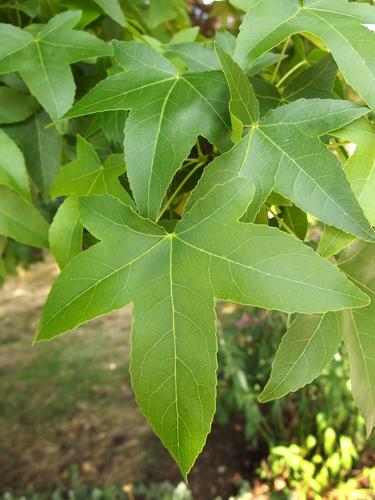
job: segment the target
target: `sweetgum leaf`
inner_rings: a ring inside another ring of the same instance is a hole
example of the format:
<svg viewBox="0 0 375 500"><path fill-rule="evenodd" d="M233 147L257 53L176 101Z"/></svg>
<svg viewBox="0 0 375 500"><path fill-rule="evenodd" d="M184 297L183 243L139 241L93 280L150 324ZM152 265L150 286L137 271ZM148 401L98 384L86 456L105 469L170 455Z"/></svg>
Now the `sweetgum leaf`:
<svg viewBox="0 0 375 500"><path fill-rule="evenodd" d="M229 87L231 97L229 107L231 115L232 127L233 132L232 134L233 142L237 142L242 138L243 127L248 127L257 122L259 115L259 104L252 86L248 78L243 71L227 52L216 43L216 51Z"/></svg>
<svg viewBox="0 0 375 500"><path fill-rule="evenodd" d="M10 188L16 192L27 202L31 202L31 197L29 183L24 158L21 152L16 144L4 131L0 129L0 149L1 153L0 162L0 185L4 185Z"/></svg>
<svg viewBox="0 0 375 500"><path fill-rule="evenodd" d="M330 258L337 254L351 244L355 238L351 235L340 230L336 228L326 225L320 240L317 250L320 255L325 258Z"/></svg>
<svg viewBox="0 0 375 500"><path fill-rule="evenodd" d="M364 306L368 303L368 296L359 290L337 269L295 238L268 226L238 223L247 207L252 189L247 179L238 177L223 184L216 184L194 203L172 233L135 213L133 209L110 196L81 198L81 219L86 228L101 242L73 259L64 269L54 285L46 304L36 341L48 340L94 318L129 304L134 303L131 374L137 401L150 424L179 465L185 478L204 444L211 425L215 407L216 367L216 348L214 298L228 300L291 312L300 311L310 313Z"/></svg>
<svg viewBox="0 0 375 500"><path fill-rule="evenodd" d="M165 55L170 58L177 58L183 61L186 65L189 71L200 72L220 70L221 66L218 60L214 49L200 43L194 43L172 44L165 45Z"/></svg>
<svg viewBox="0 0 375 500"><path fill-rule="evenodd" d="M375 202L374 198L375 186L375 128L367 119L362 118L332 133L336 137L355 144L355 150L343 167L359 203L362 207L365 214L371 225L375 225ZM329 226L326 226L318 247L318 251L323 257L328 258L338 253L349 245L353 240L352 236L337 229Z"/></svg>
<svg viewBox="0 0 375 500"><path fill-rule="evenodd" d="M26 121L6 128L6 132L19 144L25 157L27 169L32 178L39 189L45 201L49 200L49 190L51 185L54 181L61 164L62 148L62 137L55 128L45 128L50 122L48 115L43 111L35 114Z"/></svg>
<svg viewBox="0 0 375 500"><path fill-rule="evenodd" d="M301 315L296 318L283 337L274 360L269 381L259 398L260 402L265 402L282 397L312 382L330 362L338 350L342 337L342 319L339 313L332 312L324 315Z"/></svg>
<svg viewBox="0 0 375 500"><path fill-rule="evenodd" d="M44 248L48 248L48 224L35 207L29 202L25 201L19 194L5 186L0 186L0 234L14 239L19 242L38 247Z"/></svg>
<svg viewBox="0 0 375 500"><path fill-rule="evenodd" d="M15 72L19 72L32 93L53 119L58 119L70 108L74 101L75 85L70 64L86 59L111 55L112 51L109 45L89 33L73 29L80 19L81 13L77 11L68 11L55 15L47 24L38 26L38 32L33 34L12 25L0 24L0 74Z"/></svg>
<svg viewBox="0 0 375 500"><path fill-rule="evenodd" d="M363 118L350 123L340 130L333 131L332 135L341 139L352 143L356 145L355 149L349 159L344 166L345 172L352 186L353 190L371 225L375 225L375 127L367 119Z"/></svg>
<svg viewBox="0 0 375 500"><path fill-rule="evenodd" d="M120 5L119 0L94 0L95 3L100 6L103 11L114 20L122 26L126 26L127 24L126 20Z"/></svg>
<svg viewBox="0 0 375 500"><path fill-rule="evenodd" d="M4 87L0 87L0 124L8 124L20 122L30 117L35 112L38 107L38 103L33 97L13 88L2 86Z"/></svg>
<svg viewBox="0 0 375 500"><path fill-rule="evenodd" d="M286 0L278 3L273 0L260 0L246 15L241 26L236 48L235 55L240 64L250 64L291 35L300 32L310 33L318 37L327 45L346 80L367 102L371 107L375 109L375 33L369 30L364 24L375 23L375 10L373 6L338 0L306 0L302 6L300 0Z"/></svg>
<svg viewBox="0 0 375 500"><path fill-rule="evenodd" d="M374 328L375 316L375 245L362 242L355 242L343 257L339 267L372 299L370 305L358 311L351 310L343 312L344 322L344 339L349 355L353 397L360 411L366 422L367 433L370 434L375 424L375 332Z"/></svg>
<svg viewBox="0 0 375 500"><path fill-rule="evenodd" d="M116 155L111 156L102 164L93 146L79 135L77 137L77 159L65 165L60 171L54 183L51 188L51 194L54 198L59 196L78 195L92 195L111 194L120 199L127 204L133 204L129 195L121 185L118 178L125 172L126 168L124 162Z"/></svg>
<svg viewBox="0 0 375 500"><path fill-rule="evenodd" d="M119 155L112 155L102 164L92 145L81 137L77 135L77 159L67 164L63 167L51 189L52 197L69 196L59 208L50 227L49 234L50 247L61 269L76 255L82 251L83 227L80 220L77 196L82 195L96 195L109 194L119 198L124 204L133 205L132 199L120 184L119 177L125 170L125 164Z"/></svg>
<svg viewBox="0 0 375 500"><path fill-rule="evenodd" d="M79 254L82 250L83 234L83 227L80 221L80 217L77 197L70 195L59 208L49 229L49 241L51 250L61 270L71 261L74 256Z"/></svg>
<svg viewBox="0 0 375 500"><path fill-rule="evenodd" d="M229 145L230 128L228 124L228 89L223 75L217 71L179 75L175 67L164 57L145 45L135 42L114 42L115 57L126 70L102 81L72 108L65 117L74 117L111 110L132 110L126 122L124 147L128 178L135 200L140 211L144 216L155 219L168 186L174 175L190 152L198 136L202 135L221 150Z"/></svg>
<svg viewBox="0 0 375 500"><path fill-rule="evenodd" d="M338 98L333 89L337 73L337 66L330 54L313 65L301 72L294 78L289 81L282 93L283 102L290 102L302 98L310 98L333 99Z"/></svg>
<svg viewBox="0 0 375 500"><path fill-rule="evenodd" d="M301 99L270 112L237 144L228 152L223 154L207 167L197 188L188 202L188 207L215 183L241 176L248 178L256 187L254 198L248 209L248 219L253 220L268 195L274 190L291 200L300 208L327 223L366 240L373 240L374 233L361 208L342 169L340 162L323 144L318 137L346 124L367 113L366 108L360 108L346 101L312 99L308 100Z"/></svg>

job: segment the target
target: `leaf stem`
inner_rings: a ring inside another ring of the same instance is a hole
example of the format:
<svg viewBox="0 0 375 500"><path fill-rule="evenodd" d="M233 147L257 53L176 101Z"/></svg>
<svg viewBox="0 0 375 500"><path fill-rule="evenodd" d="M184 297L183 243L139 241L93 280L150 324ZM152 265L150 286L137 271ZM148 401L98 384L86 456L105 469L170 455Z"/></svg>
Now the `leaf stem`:
<svg viewBox="0 0 375 500"><path fill-rule="evenodd" d="M307 62L306 60L302 60L287 72L279 81L276 85L277 89L278 88L283 85L284 82L296 71L301 67L308 63Z"/></svg>
<svg viewBox="0 0 375 500"><path fill-rule="evenodd" d="M286 51L291 37L289 36L286 40L283 47L278 61L275 68L271 81L271 83L274 83L275 80L279 70Z"/></svg>
<svg viewBox="0 0 375 500"><path fill-rule="evenodd" d="M272 209L271 207L266 208L271 212L274 217L281 227L282 225L286 231L293 236L296 237L296 235L292 229L285 223L283 219L278 216Z"/></svg>
<svg viewBox="0 0 375 500"><path fill-rule="evenodd" d="M194 174L197 170L203 166L204 166L205 162L198 162L194 167L182 181L178 186L166 203L160 212L156 220L156 223L158 223L167 210L168 210L176 197L187 182Z"/></svg>

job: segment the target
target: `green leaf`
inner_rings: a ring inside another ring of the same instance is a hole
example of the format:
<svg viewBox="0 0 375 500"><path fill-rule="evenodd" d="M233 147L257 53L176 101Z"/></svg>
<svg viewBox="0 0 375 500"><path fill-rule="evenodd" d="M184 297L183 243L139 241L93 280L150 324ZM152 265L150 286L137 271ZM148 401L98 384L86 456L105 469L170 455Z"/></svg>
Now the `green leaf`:
<svg viewBox="0 0 375 500"><path fill-rule="evenodd" d="M32 93L53 119L58 119L70 108L74 101L75 85L70 64L90 58L111 55L111 47L89 33L72 29L78 22L81 15L79 11L66 11L55 16L45 25L39 25L33 34L27 31L8 24L0 24L0 74L18 71Z"/></svg>
<svg viewBox="0 0 375 500"><path fill-rule="evenodd" d="M296 236L303 241L305 239L308 227L307 214L294 205L291 206L284 206L282 210L282 216L283 220L287 226L291 229ZM283 227L280 228L283 229Z"/></svg>
<svg viewBox="0 0 375 500"><path fill-rule="evenodd" d="M80 221L77 196L82 195L96 195L109 194L120 199L124 203L128 205L135 205L130 196L121 185L119 178L125 171L126 167L122 159L122 155L109 155L103 166L92 145L81 137L77 135L77 159L65 165L61 170L51 189L52 197L69 196L60 207L50 228L49 237L51 249L61 269L76 255L82 252L83 227Z"/></svg>
<svg viewBox="0 0 375 500"><path fill-rule="evenodd" d="M311 99L296 101L268 113L238 144L215 160L205 171L197 189L189 201L189 205L212 185L239 176L247 177L256 187L254 201L249 205L248 218L252 221L268 195L274 190L295 203L298 207L315 216L322 221L364 239L374 239L374 234L358 203L347 179L337 158L317 138L335 129L338 123L349 123L364 114L366 110L344 101Z"/></svg>
<svg viewBox="0 0 375 500"><path fill-rule="evenodd" d="M51 250L61 270L71 261L74 256L79 254L82 250L83 232L83 227L81 223L77 198L71 195L59 208L49 229L49 241Z"/></svg>
<svg viewBox="0 0 375 500"><path fill-rule="evenodd" d="M50 121L46 113L42 112L35 115L25 122L20 124L6 128L6 132L20 145L25 157L28 170L32 178L42 194L44 200L48 200L50 187L54 180L61 165L62 145L62 138L55 128L46 128Z"/></svg>
<svg viewBox="0 0 375 500"><path fill-rule="evenodd" d="M38 107L37 101L31 96L12 88L6 87L0 87L0 124L8 124L15 123L26 120L28 118L35 112Z"/></svg>
<svg viewBox="0 0 375 500"><path fill-rule="evenodd" d="M343 0L306 0L303 5L297 0L285 0L278 2L271 0L260 0L257 4L245 17L240 30L235 55L240 64L245 61L249 64L293 34L301 32L307 32L318 37L327 45L346 80L367 102L371 107L375 109L375 65L373 55L375 51L375 34L367 28L365 24L375 23L375 10L372 6L354 3L348 3Z"/></svg>
<svg viewBox="0 0 375 500"><path fill-rule="evenodd" d="M359 119L348 125L342 129L332 132L332 135L346 141L350 141L355 147L354 151L347 162L344 165L345 172L359 203L363 210L371 225L375 225L375 202L374 198L375 186L375 127L365 119ZM352 236L332 227L326 226L318 247L318 251L323 257L328 258L335 255L348 246L353 240Z"/></svg>
<svg viewBox="0 0 375 500"><path fill-rule="evenodd" d="M135 213L132 208L109 196L81 198L81 219L85 227L101 242L73 259L64 269L54 285L47 301L36 341L48 340L89 320L130 303L134 303L131 374L137 401L150 424L179 465L185 478L203 446L212 421L215 405L216 365L216 349L214 297L280 310L314 312L365 306L369 300L344 275L295 238L268 226L238 222L248 206L250 186L245 178L237 178L223 185L216 185L193 205L171 233Z"/></svg>
<svg viewBox="0 0 375 500"><path fill-rule="evenodd" d="M15 192L4 186L0 186L0 234L7 236L23 243L38 247L42 247L48 248L48 224L36 209L22 198Z"/></svg>
<svg viewBox="0 0 375 500"><path fill-rule="evenodd" d="M170 43L173 44L186 44L191 43L195 41L199 33L199 26L195 26L193 27L187 28L177 32L173 36Z"/></svg>
<svg viewBox="0 0 375 500"><path fill-rule="evenodd" d="M150 3L150 7L145 16L145 20L149 28L153 29L165 22L169 21L173 19L177 16L177 12L171 0L154 0Z"/></svg>
<svg viewBox="0 0 375 500"><path fill-rule="evenodd" d="M352 186L352 188L371 225L375 225L375 127L367 120L363 118L345 126L344 128L333 132L332 135L355 144L355 149L353 153L345 164L344 167L345 172Z"/></svg>
<svg viewBox="0 0 375 500"><path fill-rule="evenodd" d="M99 84L73 107L66 117L75 117L99 112L132 109L126 122L124 147L129 181L136 202L142 214L153 219L157 217L159 209L169 183L194 145L197 137L201 134L220 149L229 145L229 133L227 104L228 100L227 85L222 74L217 71L179 75L173 65L161 55L143 44L132 42L125 43L114 41L115 58L127 71L109 77Z"/></svg>
<svg viewBox="0 0 375 500"><path fill-rule="evenodd" d="M77 138L77 159L65 165L60 171L51 189L51 195L55 198L59 196L78 195L93 195L110 194L121 199L124 203L129 204L133 203L129 195L121 185L118 178L125 172L126 168L124 163L118 155L109 156L103 166L92 145L87 141L78 135Z"/></svg>
<svg viewBox="0 0 375 500"><path fill-rule="evenodd" d="M354 399L360 411L366 422L367 433L370 434L375 424L375 331L374 327L375 319L375 275L374 271L375 253L375 245L362 242L355 242L349 249L347 253L343 258L340 266L356 284L370 296L372 304L358 311L344 311L344 340L349 354L352 388Z"/></svg>
<svg viewBox="0 0 375 500"><path fill-rule="evenodd" d="M94 0L95 3L100 6L105 13L114 20L122 26L126 26L127 24L126 20L120 5L119 0Z"/></svg>
<svg viewBox="0 0 375 500"><path fill-rule="evenodd" d="M229 0L232 5L237 8L245 12L247 12L249 9L254 7L258 2L258 0Z"/></svg>
<svg viewBox="0 0 375 500"><path fill-rule="evenodd" d="M22 153L14 142L4 131L0 129L0 184L8 187L15 191L27 202L31 201L30 189L27 174L24 158Z"/></svg>
<svg viewBox="0 0 375 500"><path fill-rule="evenodd" d="M375 251L375 245L356 240L350 247L339 261L339 267L351 278L353 282L369 295L371 300L370 304L358 310L345 310L339 313L329 313L322 316L298 316L284 337L275 359L270 379L261 397L262 402L280 397L311 381L315 378L328 362L337 348L343 330L345 343L349 354L353 396L360 411L365 420L368 434L370 434L375 424L375 338L374 330L375 312L375 275L374 271ZM343 324L342 328L334 323ZM304 363L306 372L302 372Z"/></svg>
<svg viewBox="0 0 375 500"><path fill-rule="evenodd" d="M216 43L216 51L229 87L231 97L229 107L231 115L232 127L232 138L235 143L241 139L244 127L248 127L257 122L259 115L259 105L253 88L248 78L239 66L225 50Z"/></svg>
<svg viewBox="0 0 375 500"><path fill-rule="evenodd" d="M213 71L220 70L221 66L218 60L214 49L200 43L182 43L178 44L169 44L165 46L165 54L169 59L177 58L183 61L187 67L189 71L198 72Z"/></svg>
<svg viewBox="0 0 375 500"><path fill-rule="evenodd" d="M334 99L338 97L333 90L334 85L337 73L337 67L331 55L327 55L315 64L301 72L294 78L289 81L285 87L282 96L284 102L290 102L302 98L308 98Z"/></svg>
<svg viewBox="0 0 375 500"><path fill-rule="evenodd" d="M353 236L333 227L326 225L324 229L323 234L319 242L317 250L320 255L325 258L329 258L337 254L351 244L355 238Z"/></svg>
<svg viewBox="0 0 375 500"><path fill-rule="evenodd" d="M259 399L262 403L282 397L312 382L330 362L333 357L337 352L342 339L342 321L341 314L333 312L321 315L298 316L284 335L279 347L273 364L270 378Z"/></svg>

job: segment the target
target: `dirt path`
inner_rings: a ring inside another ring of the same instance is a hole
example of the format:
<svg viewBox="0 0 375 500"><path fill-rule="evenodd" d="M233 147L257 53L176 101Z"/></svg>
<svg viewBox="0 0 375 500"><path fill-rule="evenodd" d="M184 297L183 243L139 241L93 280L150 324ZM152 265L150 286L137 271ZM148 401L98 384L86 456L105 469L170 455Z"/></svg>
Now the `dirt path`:
<svg viewBox="0 0 375 500"><path fill-rule="evenodd" d="M0 291L0 491L24 492L29 485L40 491L50 491L57 487L68 483L73 465L78 468L83 483L101 485L122 485L130 483L170 481L176 485L181 479L177 467L152 433L136 406L131 389L128 371L129 357L129 335L131 323L131 310L127 308L85 325L72 334L63 336L49 343L30 346L50 285L59 272L51 259L33 266L20 277L10 277ZM189 485L193 492L195 500L215 498L219 493L226 499L241 466L244 449L242 434L226 428L214 429L208 440L207 445L191 475Z"/></svg>

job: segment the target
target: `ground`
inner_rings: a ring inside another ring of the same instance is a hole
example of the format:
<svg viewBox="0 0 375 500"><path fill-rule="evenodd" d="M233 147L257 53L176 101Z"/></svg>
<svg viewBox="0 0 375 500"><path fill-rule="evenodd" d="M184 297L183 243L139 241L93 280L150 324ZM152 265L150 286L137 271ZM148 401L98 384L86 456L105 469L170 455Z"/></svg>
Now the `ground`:
<svg viewBox="0 0 375 500"><path fill-rule="evenodd" d="M156 482L168 480L176 485L181 479L177 467L151 431L137 407L131 390L128 370L130 347L131 308L125 308L80 328L73 334L65 335L51 342L32 346L32 341L49 288L58 271L52 259L36 264L20 276L8 278L0 294L0 493L7 491L23 492L29 485L40 491L49 491L67 483L73 466L78 468L83 483L101 485L120 485L144 482ZM241 427L238 422L224 428L215 425L206 447L191 474L189 484L196 500L214 498L218 495L227 498L240 474L244 475L251 470L251 451L243 442Z"/></svg>

